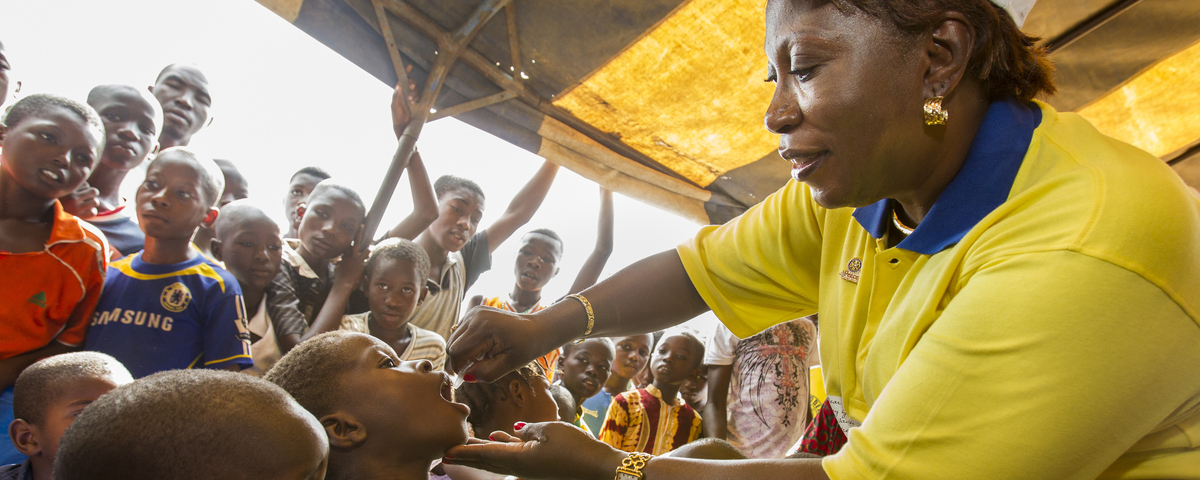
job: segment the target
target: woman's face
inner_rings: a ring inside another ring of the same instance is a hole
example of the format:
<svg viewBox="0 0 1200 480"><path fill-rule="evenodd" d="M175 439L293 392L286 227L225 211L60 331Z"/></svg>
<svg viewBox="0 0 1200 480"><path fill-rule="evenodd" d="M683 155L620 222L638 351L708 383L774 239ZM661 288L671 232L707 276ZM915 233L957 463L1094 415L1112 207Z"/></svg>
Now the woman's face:
<svg viewBox="0 0 1200 480"><path fill-rule="evenodd" d="M771 0L767 7L765 47L768 60L768 80L776 83L775 93L765 115L766 128L780 135L779 153L793 163L792 177L809 185L818 204L827 208L864 206L918 188L930 175L934 144L923 123L924 79L929 61L917 39L902 34L887 22L859 12L843 13L831 3L815 0Z"/></svg>

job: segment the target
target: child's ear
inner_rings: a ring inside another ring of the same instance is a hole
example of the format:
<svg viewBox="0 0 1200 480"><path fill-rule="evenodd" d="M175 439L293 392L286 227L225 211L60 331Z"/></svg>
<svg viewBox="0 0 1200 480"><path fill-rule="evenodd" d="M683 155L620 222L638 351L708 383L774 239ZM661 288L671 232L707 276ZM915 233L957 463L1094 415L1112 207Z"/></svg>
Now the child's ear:
<svg viewBox="0 0 1200 480"><path fill-rule="evenodd" d="M223 262L221 247L222 247L222 242L216 238L212 238L210 245L210 251L214 259L220 262Z"/></svg>
<svg viewBox="0 0 1200 480"><path fill-rule="evenodd" d="M427 297L429 290L427 285L423 285L419 296L417 306L421 305Z"/></svg>
<svg viewBox="0 0 1200 480"><path fill-rule="evenodd" d="M156 155L159 151L161 145L160 143L156 141L152 147L147 155L147 158L151 158Z"/></svg>
<svg viewBox="0 0 1200 480"><path fill-rule="evenodd" d="M214 224L217 219L219 214L219 210L215 208L210 207L202 223L202 225L206 227L210 227Z"/></svg>
<svg viewBox="0 0 1200 480"><path fill-rule="evenodd" d="M353 449L364 443L367 438L366 427L351 415L343 412L339 411L322 417L320 421L326 432L331 448L348 449Z"/></svg>
<svg viewBox="0 0 1200 480"><path fill-rule="evenodd" d="M16 419L8 426L8 432L11 440L16 449L26 456L33 457L41 453L42 449L39 443L36 427L29 424L24 420L20 419Z"/></svg>
<svg viewBox="0 0 1200 480"><path fill-rule="evenodd" d="M2 123L0 123L0 145L2 145L7 132L7 126Z"/></svg>
<svg viewBox="0 0 1200 480"><path fill-rule="evenodd" d="M516 379L512 379L505 390L503 391L502 395L506 395L506 398L500 398L499 401L506 401L511 397L514 404L518 409L523 408L526 400L521 388L521 380Z"/></svg>

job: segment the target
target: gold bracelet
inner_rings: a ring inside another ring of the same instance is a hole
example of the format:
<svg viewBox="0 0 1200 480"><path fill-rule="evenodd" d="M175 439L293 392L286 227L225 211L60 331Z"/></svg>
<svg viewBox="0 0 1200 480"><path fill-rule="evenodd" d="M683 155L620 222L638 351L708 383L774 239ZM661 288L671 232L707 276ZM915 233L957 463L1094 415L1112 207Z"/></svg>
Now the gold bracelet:
<svg viewBox="0 0 1200 480"><path fill-rule="evenodd" d="M567 295L567 297L576 299L582 304L586 311L588 319L587 327L586 330L581 337L585 337L591 334L594 326L594 311L589 301L581 295L575 294Z"/></svg>
<svg viewBox="0 0 1200 480"><path fill-rule="evenodd" d="M640 480L644 478L642 470L654 456L641 452L634 452L624 459L621 466L616 469L616 474L613 480Z"/></svg>

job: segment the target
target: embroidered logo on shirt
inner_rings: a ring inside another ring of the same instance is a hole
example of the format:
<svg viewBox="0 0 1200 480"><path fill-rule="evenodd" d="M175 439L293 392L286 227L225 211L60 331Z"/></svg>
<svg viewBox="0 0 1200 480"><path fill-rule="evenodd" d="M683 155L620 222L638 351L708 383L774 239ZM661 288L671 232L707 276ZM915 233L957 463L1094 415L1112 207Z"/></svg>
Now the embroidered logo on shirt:
<svg viewBox="0 0 1200 480"><path fill-rule="evenodd" d="M47 301L46 296L44 291L33 295L27 301L41 308L45 308L47 305Z"/></svg>
<svg viewBox="0 0 1200 480"><path fill-rule="evenodd" d="M841 278L855 284L859 282L861 267L862 269L862 260L858 258L853 258L848 263L846 269L839 274Z"/></svg>
<svg viewBox="0 0 1200 480"><path fill-rule="evenodd" d="M164 288L160 296L160 301L163 307L169 311L178 313L186 309L192 297L189 289L179 281Z"/></svg>

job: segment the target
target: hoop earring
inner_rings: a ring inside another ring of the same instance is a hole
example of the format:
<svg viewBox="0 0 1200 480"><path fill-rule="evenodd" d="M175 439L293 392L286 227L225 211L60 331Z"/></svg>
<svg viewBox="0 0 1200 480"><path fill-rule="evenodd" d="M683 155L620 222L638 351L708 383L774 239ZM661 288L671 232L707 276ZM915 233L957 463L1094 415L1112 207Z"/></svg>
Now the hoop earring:
<svg viewBox="0 0 1200 480"><path fill-rule="evenodd" d="M926 100L924 104L924 121L926 125L945 125L948 118L948 112L942 106L943 96L935 96Z"/></svg>

